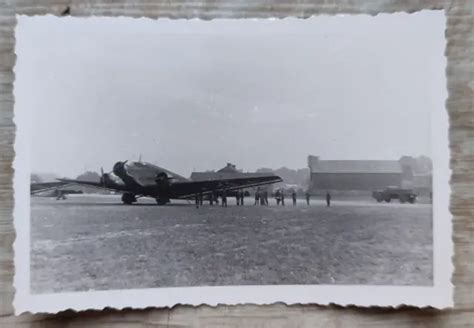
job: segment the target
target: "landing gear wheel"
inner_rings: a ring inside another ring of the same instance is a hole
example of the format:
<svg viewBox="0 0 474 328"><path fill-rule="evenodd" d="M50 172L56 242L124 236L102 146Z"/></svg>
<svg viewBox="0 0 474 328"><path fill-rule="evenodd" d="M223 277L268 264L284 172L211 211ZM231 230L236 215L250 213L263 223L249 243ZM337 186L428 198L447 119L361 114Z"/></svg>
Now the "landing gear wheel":
<svg viewBox="0 0 474 328"><path fill-rule="evenodd" d="M130 205L137 201L136 196L130 193L124 193L122 196L122 202L125 204Z"/></svg>
<svg viewBox="0 0 474 328"><path fill-rule="evenodd" d="M169 199L157 198L156 200L157 204L161 206L167 204L169 201Z"/></svg>

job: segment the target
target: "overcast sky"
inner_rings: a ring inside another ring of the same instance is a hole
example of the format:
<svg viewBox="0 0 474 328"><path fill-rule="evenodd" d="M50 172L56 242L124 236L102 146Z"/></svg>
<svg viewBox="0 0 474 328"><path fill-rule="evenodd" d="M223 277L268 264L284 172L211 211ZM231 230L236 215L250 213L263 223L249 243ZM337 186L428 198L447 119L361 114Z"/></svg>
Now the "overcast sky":
<svg viewBox="0 0 474 328"><path fill-rule="evenodd" d="M50 172L73 177L87 169L98 171L101 166L109 170L117 160L141 158L187 176L194 170L218 169L230 161L247 172L262 167L306 168L308 154L319 155L323 159L397 159L403 155L430 155L430 111L444 110L446 94L444 46L444 13L424 11L419 13L369 16L317 17L305 20L169 20L165 19L20 17L17 29L17 58L15 87L16 111L27 111L32 121L31 168L37 172Z"/></svg>

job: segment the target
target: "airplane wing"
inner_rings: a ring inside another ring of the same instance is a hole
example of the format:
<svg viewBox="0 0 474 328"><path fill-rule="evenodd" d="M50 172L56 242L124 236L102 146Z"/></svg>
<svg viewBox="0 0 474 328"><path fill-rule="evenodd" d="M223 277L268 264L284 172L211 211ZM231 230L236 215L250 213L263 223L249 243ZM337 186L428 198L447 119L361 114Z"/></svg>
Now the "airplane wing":
<svg viewBox="0 0 474 328"><path fill-rule="evenodd" d="M245 177L226 179L218 179L198 181L178 182L172 184L173 192L180 198L184 199L193 197L200 192L204 195L216 192L224 191L229 191L248 188L270 184L277 183L283 181L279 176L271 175L266 176L254 177Z"/></svg>
<svg viewBox="0 0 474 328"><path fill-rule="evenodd" d="M60 181L62 182L54 182L34 183L30 183L30 194L35 194L40 193L51 190L69 185L69 183Z"/></svg>
<svg viewBox="0 0 474 328"><path fill-rule="evenodd" d="M122 189L117 189L104 186L101 182L95 182L79 180L69 179L56 179L64 183L70 184L74 184L87 186L102 189L114 191L125 191Z"/></svg>

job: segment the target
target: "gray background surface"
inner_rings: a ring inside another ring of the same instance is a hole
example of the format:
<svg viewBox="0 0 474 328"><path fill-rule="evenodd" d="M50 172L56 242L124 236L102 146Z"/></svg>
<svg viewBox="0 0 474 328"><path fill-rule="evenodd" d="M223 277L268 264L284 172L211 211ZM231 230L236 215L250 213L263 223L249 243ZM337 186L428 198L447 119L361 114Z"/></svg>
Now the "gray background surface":
<svg viewBox="0 0 474 328"><path fill-rule="evenodd" d="M474 325L474 245L473 236L474 194L473 190L474 174L473 166L474 156L473 68L473 18L474 4L472 0L394 1L340 1L336 4L325 1L291 3L283 1L256 1L248 3L206 1L202 2L168 1L153 3L149 1L77 1L46 0L41 2L30 0L26 1L5 1L1 2L0 30L0 248L0 326L10 327L63 326L80 327L84 326L105 327L115 326L158 327L204 326L227 327L243 326L248 327L352 327L356 326L413 327L446 327ZM448 40L446 54L448 58L447 78L449 96L446 104L450 118L450 144L452 155L451 166L453 173L451 180L452 189L451 210L454 216L455 270L453 281L455 285L455 309L441 311L406 308L398 309L370 309L331 307L319 307L315 305L287 306L280 304L269 306L196 307L178 306L170 309L126 310L91 311L78 314L70 311L54 316L31 315L13 316L12 300L14 291L12 285L14 274L12 244L15 238L12 222L13 197L12 190L12 169L14 133L12 83L14 79L13 68L15 62L14 47L15 14L61 14L69 5L72 16L112 15L184 18L198 17L206 19L218 17L284 17L288 16L307 17L314 14L357 13L369 13L405 11L410 12L431 8L446 9L448 18L446 35Z"/></svg>

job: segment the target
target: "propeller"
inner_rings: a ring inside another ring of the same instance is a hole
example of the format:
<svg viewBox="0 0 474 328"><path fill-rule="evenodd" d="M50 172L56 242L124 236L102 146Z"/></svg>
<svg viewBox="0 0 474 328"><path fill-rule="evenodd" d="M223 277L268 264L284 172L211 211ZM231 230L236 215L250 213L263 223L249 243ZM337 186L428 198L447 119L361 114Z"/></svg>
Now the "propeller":
<svg viewBox="0 0 474 328"><path fill-rule="evenodd" d="M106 177L106 173L105 175L104 170L102 166L100 169L100 184L104 186L105 186Z"/></svg>

